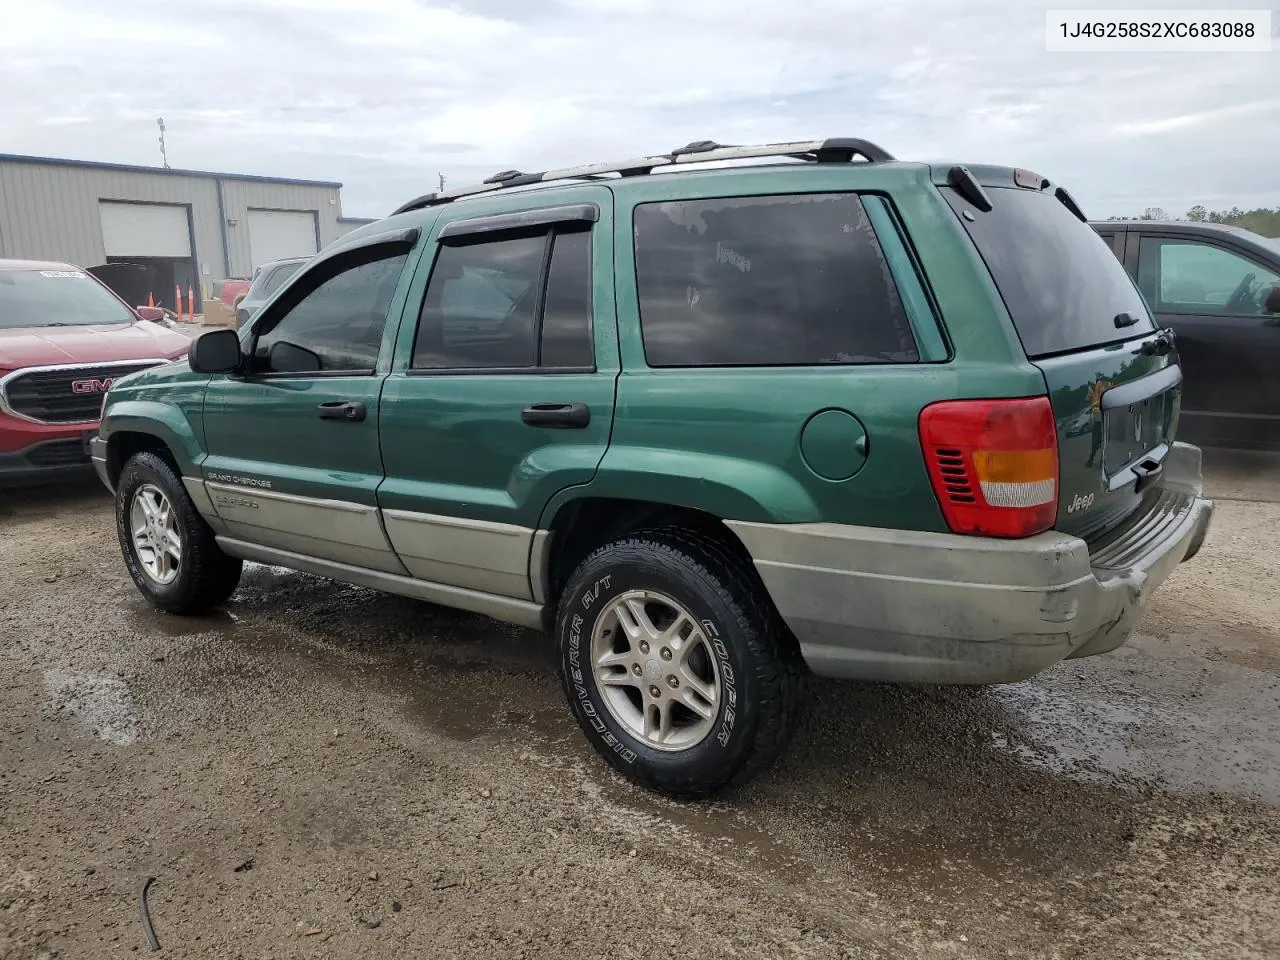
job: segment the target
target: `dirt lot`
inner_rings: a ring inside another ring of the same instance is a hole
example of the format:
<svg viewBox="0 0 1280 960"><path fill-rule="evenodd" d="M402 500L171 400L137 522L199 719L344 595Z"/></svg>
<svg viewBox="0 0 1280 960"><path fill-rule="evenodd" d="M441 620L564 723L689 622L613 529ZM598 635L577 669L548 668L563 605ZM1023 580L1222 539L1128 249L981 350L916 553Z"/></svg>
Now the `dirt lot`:
<svg viewBox="0 0 1280 960"><path fill-rule="evenodd" d="M761 782L715 804L675 804L638 791L611 774L586 748L561 701L548 640L477 617L269 568L251 567L226 613L196 621L158 615L143 603L124 573L112 530L109 497L93 484L0 497L0 958L115 957L148 952L136 904L141 881L154 875L150 906L164 955L178 957L889 957L1280 957L1280 469L1275 461L1230 456L1212 471L1219 512L1207 548L1164 587L1132 644L1109 656L1063 665L1027 684L982 690L816 683L806 723L788 757Z"/></svg>

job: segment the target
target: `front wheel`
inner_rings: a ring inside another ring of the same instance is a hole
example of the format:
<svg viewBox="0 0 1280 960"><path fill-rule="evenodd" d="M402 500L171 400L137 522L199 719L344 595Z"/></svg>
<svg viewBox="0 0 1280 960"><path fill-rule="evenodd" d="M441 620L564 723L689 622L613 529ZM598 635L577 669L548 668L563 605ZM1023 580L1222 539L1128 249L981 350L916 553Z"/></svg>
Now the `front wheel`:
<svg viewBox="0 0 1280 960"><path fill-rule="evenodd" d="M124 466L117 485L116 516L118 537L127 568L136 586L153 604L171 613L187 615L204 613L226 601L239 583L243 562L224 554L217 545L212 531L198 512L174 470L164 459L148 451L134 455Z"/></svg>
<svg viewBox="0 0 1280 960"><path fill-rule="evenodd" d="M802 667L797 649L749 563L715 537L684 530L661 529L617 540L594 551L574 572L561 598L556 622L563 684L573 712L593 746L622 773L645 786L673 796L697 797L751 780L779 755L791 736L798 715Z"/></svg>

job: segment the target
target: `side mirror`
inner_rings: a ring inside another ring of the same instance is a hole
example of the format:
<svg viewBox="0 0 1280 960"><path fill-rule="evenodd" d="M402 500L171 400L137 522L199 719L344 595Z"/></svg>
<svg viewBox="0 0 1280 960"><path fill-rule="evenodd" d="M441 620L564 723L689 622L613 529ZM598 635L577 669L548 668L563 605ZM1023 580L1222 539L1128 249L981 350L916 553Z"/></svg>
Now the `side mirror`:
<svg viewBox="0 0 1280 960"><path fill-rule="evenodd" d="M271 347L269 353L269 367L272 372L291 373L305 373L318 372L323 368L320 356L313 351L285 341L276 341Z"/></svg>
<svg viewBox="0 0 1280 960"><path fill-rule="evenodd" d="M1265 301L1264 307L1267 312L1280 314L1280 284L1275 284L1272 287Z"/></svg>
<svg viewBox="0 0 1280 960"><path fill-rule="evenodd" d="M163 308L148 306L137 306L135 310L141 319L153 322L163 322L165 318L165 313Z"/></svg>
<svg viewBox="0 0 1280 960"><path fill-rule="evenodd" d="M207 332L199 337L193 342L189 355L189 366L195 372L209 374L223 374L236 372L241 367L242 357L240 341L235 331L228 329Z"/></svg>

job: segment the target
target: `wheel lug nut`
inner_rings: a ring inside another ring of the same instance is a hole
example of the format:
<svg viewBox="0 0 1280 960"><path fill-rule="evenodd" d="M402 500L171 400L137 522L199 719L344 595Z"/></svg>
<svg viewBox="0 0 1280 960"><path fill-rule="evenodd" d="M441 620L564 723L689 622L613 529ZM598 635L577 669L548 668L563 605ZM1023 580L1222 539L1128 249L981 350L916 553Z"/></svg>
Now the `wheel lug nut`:
<svg viewBox="0 0 1280 960"><path fill-rule="evenodd" d="M672 653L670 649L664 646L661 651L661 656L663 660L670 661L672 658Z"/></svg>
<svg viewBox="0 0 1280 960"><path fill-rule="evenodd" d="M660 688L655 685L651 685L649 689L650 694L655 698L661 697L661 693Z"/></svg>
<svg viewBox="0 0 1280 960"><path fill-rule="evenodd" d="M643 654L648 654L650 649L649 644L645 641L641 641L639 645L640 652Z"/></svg>
<svg viewBox="0 0 1280 960"><path fill-rule="evenodd" d="M674 688L678 688L679 684L678 678L673 675L667 676L667 681L670 687Z"/></svg>
<svg viewBox="0 0 1280 960"><path fill-rule="evenodd" d="M642 667L638 664L632 664L632 671L635 676L639 676L642 675Z"/></svg>

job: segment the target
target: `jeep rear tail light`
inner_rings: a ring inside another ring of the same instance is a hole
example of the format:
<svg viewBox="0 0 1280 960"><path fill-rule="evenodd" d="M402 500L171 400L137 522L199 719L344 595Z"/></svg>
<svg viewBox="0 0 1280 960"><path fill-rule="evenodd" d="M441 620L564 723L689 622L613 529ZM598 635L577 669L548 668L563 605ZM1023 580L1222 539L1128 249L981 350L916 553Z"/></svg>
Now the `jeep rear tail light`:
<svg viewBox="0 0 1280 960"><path fill-rule="evenodd" d="M1056 425L1048 397L1010 399L943 401L923 409L919 419L921 442L933 487L949 528L955 533L1010 538L1028 537L1053 527L1057 515L1059 470Z"/></svg>

